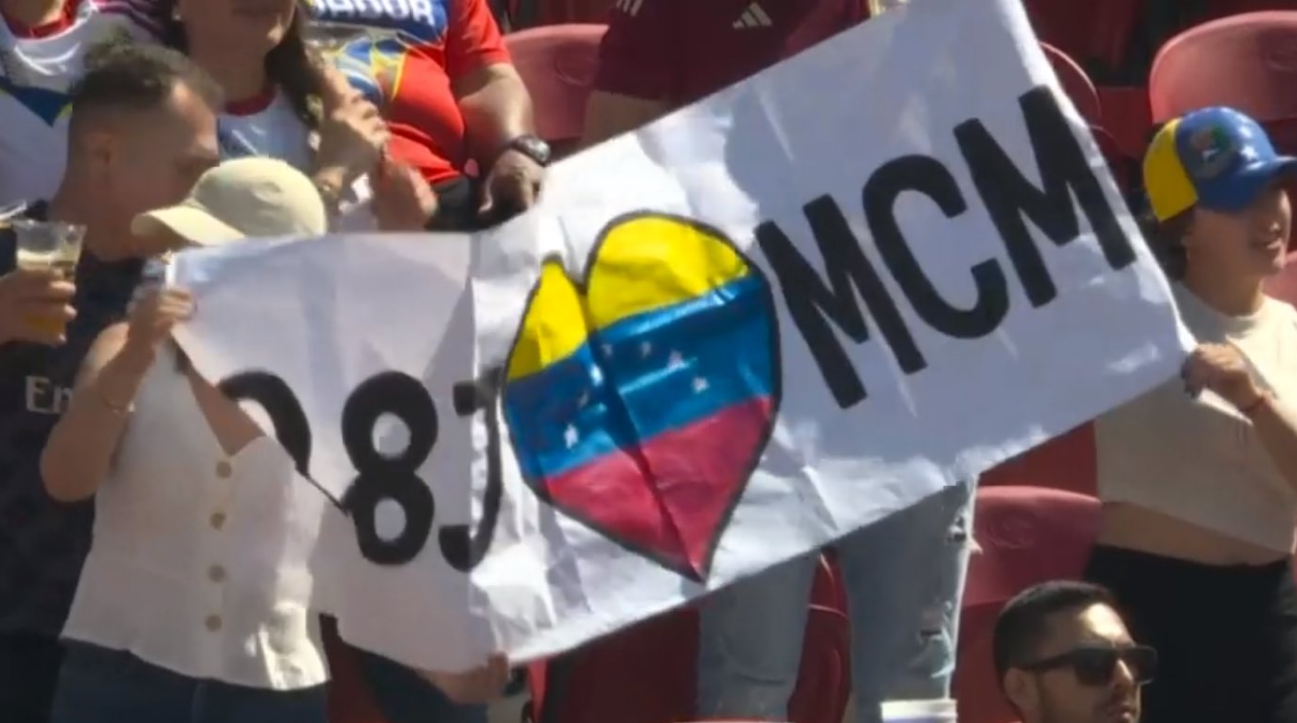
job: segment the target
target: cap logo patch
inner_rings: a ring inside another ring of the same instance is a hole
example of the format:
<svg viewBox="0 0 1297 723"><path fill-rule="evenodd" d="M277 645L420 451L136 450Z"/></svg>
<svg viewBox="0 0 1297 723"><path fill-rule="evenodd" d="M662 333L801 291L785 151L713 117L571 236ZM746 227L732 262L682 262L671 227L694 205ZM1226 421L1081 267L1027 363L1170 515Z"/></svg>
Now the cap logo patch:
<svg viewBox="0 0 1297 723"><path fill-rule="evenodd" d="M1217 125L1210 125L1194 132L1189 138L1190 156L1187 160L1191 175L1201 180L1208 180L1218 176L1230 167L1239 150L1234 140L1224 129Z"/></svg>

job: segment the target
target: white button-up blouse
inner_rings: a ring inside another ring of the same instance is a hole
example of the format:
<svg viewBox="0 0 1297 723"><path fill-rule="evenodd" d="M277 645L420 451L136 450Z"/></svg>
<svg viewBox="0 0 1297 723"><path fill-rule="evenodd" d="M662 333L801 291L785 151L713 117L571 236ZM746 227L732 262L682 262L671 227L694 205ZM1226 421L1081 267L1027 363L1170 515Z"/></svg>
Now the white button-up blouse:
<svg viewBox="0 0 1297 723"><path fill-rule="evenodd" d="M66 638L129 652L148 662L193 677L265 689L292 690L323 684L328 678L312 602L314 582L308 565L326 498L295 474L292 460L272 438L260 438L228 457L211 429L169 345L144 380L110 474L97 492L93 542L64 632Z"/></svg>

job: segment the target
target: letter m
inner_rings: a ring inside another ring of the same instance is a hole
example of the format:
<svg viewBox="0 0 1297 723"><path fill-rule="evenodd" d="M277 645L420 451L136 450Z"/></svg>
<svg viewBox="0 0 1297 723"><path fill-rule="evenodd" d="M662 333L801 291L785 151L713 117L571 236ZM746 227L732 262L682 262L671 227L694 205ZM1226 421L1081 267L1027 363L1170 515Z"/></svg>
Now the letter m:
<svg viewBox="0 0 1297 723"><path fill-rule="evenodd" d="M836 403L843 409L850 408L867 397L864 385L830 324L854 342L863 343L869 339L869 329L859 301L863 300L905 373L915 373L927 365L874 267L865 255L838 206L829 196L820 196L805 205L803 210L823 262L827 284L783 231L772 221L763 222L755 231L756 239L779 281L790 315L807 345Z"/></svg>
<svg viewBox="0 0 1297 723"><path fill-rule="evenodd" d="M1055 299L1057 291L1026 223L1027 219L1060 248L1081 235L1074 197L1087 217L1106 260L1113 270L1124 268L1135 261L1135 252L1102 188L1089 159L1049 87L1040 86L1022 95L1019 100L1042 186L1038 187L1028 179L979 120L969 120L957 126L954 133L978 192L1003 241L1030 301L1037 308Z"/></svg>

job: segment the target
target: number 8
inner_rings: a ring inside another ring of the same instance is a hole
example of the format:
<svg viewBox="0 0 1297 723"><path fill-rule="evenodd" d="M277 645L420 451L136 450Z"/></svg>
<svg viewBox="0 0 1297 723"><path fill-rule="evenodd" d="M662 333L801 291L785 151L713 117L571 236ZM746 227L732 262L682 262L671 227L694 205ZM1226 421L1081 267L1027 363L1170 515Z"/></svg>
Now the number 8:
<svg viewBox="0 0 1297 723"><path fill-rule="evenodd" d="M435 502L431 491L417 473L432 451L438 437L438 419L431 395L419 381L403 373L392 371L374 376L363 383L348 397L342 416L342 441L358 476L343 498L341 507L352 517L362 556L379 565L401 565L413 560L424 547L432 529L435 512ZM386 456L376 448L374 434L378 420L383 414L391 414L406 426L410 437L405 449L393 456ZM377 506L385 498L400 505L405 517L404 526L396 538L387 541L379 536L376 521Z"/></svg>

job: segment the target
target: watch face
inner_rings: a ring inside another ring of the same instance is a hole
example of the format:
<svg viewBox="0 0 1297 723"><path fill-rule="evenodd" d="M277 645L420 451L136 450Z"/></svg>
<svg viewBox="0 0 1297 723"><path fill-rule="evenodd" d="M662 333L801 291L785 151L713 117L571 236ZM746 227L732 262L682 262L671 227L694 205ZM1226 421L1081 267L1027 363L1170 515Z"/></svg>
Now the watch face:
<svg viewBox="0 0 1297 723"><path fill-rule="evenodd" d="M550 146L540 138L532 136L525 136L519 138L515 141L516 147L522 152L530 157L538 163L545 166L550 161L551 151Z"/></svg>

